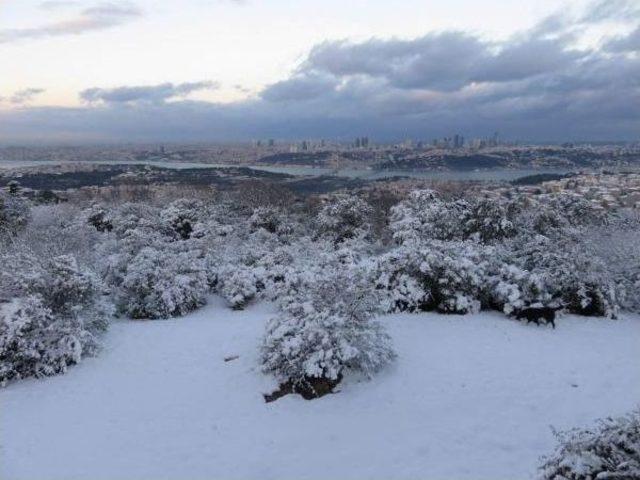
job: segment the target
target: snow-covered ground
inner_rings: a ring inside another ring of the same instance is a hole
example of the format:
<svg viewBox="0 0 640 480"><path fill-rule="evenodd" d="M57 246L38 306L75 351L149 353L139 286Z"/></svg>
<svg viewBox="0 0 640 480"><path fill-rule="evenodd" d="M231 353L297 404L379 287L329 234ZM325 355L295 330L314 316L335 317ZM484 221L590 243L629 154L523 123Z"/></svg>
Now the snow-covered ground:
<svg viewBox="0 0 640 480"><path fill-rule="evenodd" d="M274 312L269 305L256 305L243 312L230 311L215 297L209 306L187 317L165 321L124 321L115 323L106 337L105 351L62 376L15 383L0 391L0 477L4 480L88 479L92 480L229 479L385 479L430 478L515 479L533 477L539 456L549 452L555 443L549 425L564 428L587 425L597 417L620 414L632 409L640 398L640 317L613 321L566 316L558 321L558 329L527 326L492 313L462 317L429 314L387 316L385 320L400 355L394 366L369 382L346 379L340 393L309 402L292 395L266 405L261 395L275 385L272 379L261 374L257 366L257 348L265 320ZM236 361L223 361L229 355L240 355Z"/></svg>

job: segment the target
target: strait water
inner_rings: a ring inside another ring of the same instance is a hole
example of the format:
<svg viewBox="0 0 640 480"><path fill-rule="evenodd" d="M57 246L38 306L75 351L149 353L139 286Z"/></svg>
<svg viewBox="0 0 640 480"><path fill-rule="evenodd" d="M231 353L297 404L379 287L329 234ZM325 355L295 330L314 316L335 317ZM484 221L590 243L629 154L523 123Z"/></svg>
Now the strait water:
<svg viewBox="0 0 640 480"><path fill-rule="evenodd" d="M402 176L400 177L420 178L440 180L510 181L524 176L548 173L559 174L567 173L571 170L563 169L509 169L505 168L491 169L439 171L429 170L396 170L348 169L335 170L331 168L296 166L245 166L256 170L300 176L334 176L352 178L358 178L371 180ZM191 168L214 168L237 167L239 165L189 162L151 161L137 161L116 160L112 161L89 161L81 163L92 163L106 165L116 164L149 165L166 168L182 169ZM0 160L0 168L13 168L78 163L71 161L44 161Z"/></svg>

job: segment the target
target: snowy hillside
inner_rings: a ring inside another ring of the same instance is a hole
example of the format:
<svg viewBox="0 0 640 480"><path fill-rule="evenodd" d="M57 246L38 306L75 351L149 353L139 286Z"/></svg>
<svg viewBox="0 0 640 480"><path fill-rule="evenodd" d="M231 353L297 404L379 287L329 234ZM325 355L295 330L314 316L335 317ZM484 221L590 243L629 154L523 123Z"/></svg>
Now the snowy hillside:
<svg viewBox="0 0 640 480"><path fill-rule="evenodd" d="M338 388L341 392L309 402L291 395L266 405L261 394L273 390L275 380L259 372L258 348L266 320L276 311L266 303L254 305L243 311L231 311L215 296L207 306L182 318L159 321L118 321L108 331L103 352L60 376L14 383L0 391L0 477L9 480L229 479L268 478L324 479L395 478L517 479L534 477L540 456L549 453L555 443L549 425L561 428L588 425L598 417L622 414L633 408L640 397L640 362L636 362L640 340L640 316L626 317L617 321L569 316L559 318L556 330L510 321L499 313L449 316L428 313L388 315L382 319L394 341L399 359L370 382L348 377ZM225 363L225 357L240 356Z"/></svg>

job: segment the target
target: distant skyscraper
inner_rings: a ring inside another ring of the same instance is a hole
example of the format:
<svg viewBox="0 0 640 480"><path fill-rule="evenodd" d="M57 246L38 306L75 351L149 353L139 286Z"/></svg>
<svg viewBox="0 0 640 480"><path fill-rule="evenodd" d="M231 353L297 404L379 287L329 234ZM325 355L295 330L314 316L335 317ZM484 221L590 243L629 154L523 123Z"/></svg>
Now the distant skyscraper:
<svg viewBox="0 0 640 480"><path fill-rule="evenodd" d="M455 134L453 138L453 148L462 148L464 145L464 138L462 135L456 134Z"/></svg>

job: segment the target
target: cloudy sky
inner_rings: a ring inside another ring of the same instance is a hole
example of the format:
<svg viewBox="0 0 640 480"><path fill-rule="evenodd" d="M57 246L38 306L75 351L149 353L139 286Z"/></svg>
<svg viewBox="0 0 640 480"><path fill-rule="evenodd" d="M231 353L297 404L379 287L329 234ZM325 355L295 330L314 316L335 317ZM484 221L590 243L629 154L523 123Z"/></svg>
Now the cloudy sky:
<svg viewBox="0 0 640 480"><path fill-rule="evenodd" d="M435 137L460 132L468 137L483 136L498 130L505 139L536 140L640 140L640 0L264 0L39 0L0 0L0 143L20 143L142 141L213 141L264 138L350 138L360 134L383 140Z"/></svg>

